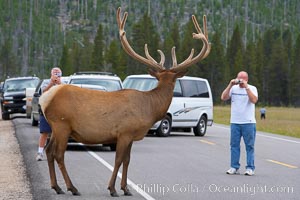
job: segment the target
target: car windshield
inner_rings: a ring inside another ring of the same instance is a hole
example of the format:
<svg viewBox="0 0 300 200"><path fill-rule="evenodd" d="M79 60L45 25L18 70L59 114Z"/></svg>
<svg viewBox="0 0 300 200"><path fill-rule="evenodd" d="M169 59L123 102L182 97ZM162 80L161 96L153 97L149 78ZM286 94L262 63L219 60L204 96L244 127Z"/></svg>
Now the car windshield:
<svg viewBox="0 0 300 200"><path fill-rule="evenodd" d="M26 88L35 88L39 82L39 80L37 79L18 79L14 80L8 80L5 82L3 90L6 92L24 91L25 91Z"/></svg>
<svg viewBox="0 0 300 200"><path fill-rule="evenodd" d="M156 79L152 78L129 78L125 80L123 84L124 88L129 89L135 89L141 91L147 91L151 90L157 86L158 81Z"/></svg>
<svg viewBox="0 0 300 200"><path fill-rule="evenodd" d="M71 79L70 84L83 84L96 85L103 86L108 91L116 91L121 89L121 86L119 81L118 80L104 79L91 79L93 78L83 79L78 78L74 79Z"/></svg>

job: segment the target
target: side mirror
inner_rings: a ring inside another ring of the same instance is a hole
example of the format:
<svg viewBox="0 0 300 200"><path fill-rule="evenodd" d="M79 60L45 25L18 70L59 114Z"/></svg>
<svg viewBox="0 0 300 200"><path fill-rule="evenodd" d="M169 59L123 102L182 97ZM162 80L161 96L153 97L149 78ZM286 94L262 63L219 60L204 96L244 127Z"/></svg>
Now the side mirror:
<svg viewBox="0 0 300 200"><path fill-rule="evenodd" d="M37 92L35 92L33 96L36 97L40 97L40 94Z"/></svg>

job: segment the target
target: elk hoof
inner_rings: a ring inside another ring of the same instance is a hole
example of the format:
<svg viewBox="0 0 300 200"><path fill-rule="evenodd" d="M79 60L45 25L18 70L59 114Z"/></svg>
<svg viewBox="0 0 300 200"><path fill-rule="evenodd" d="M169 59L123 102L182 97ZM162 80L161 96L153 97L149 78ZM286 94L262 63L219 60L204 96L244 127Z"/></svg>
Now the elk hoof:
<svg viewBox="0 0 300 200"><path fill-rule="evenodd" d="M113 197L119 197L118 193L115 191L114 192L110 192L110 195Z"/></svg>
<svg viewBox="0 0 300 200"><path fill-rule="evenodd" d="M127 196L133 196L131 192L128 190L126 191L124 191L124 195Z"/></svg>
<svg viewBox="0 0 300 200"><path fill-rule="evenodd" d="M73 192L71 193L75 196L80 196L82 194L80 192L76 191L77 192Z"/></svg>
<svg viewBox="0 0 300 200"><path fill-rule="evenodd" d="M54 186L51 188L55 190L57 194L65 194L65 192L58 186Z"/></svg>
<svg viewBox="0 0 300 200"><path fill-rule="evenodd" d="M110 195L113 197L119 197L119 196L114 187L109 186L107 189L110 191Z"/></svg>
<svg viewBox="0 0 300 200"><path fill-rule="evenodd" d="M68 191L69 191L73 194L72 195L76 196L80 196L81 195L79 191L75 188L69 188Z"/></svg>
<svg viewBox="0 0 300 200"><path fill-rule="evenodd" d="M126 187L121 189L124 191L124 195L127 196L132 196L132 194L128 188L126 185Z"/></svg>

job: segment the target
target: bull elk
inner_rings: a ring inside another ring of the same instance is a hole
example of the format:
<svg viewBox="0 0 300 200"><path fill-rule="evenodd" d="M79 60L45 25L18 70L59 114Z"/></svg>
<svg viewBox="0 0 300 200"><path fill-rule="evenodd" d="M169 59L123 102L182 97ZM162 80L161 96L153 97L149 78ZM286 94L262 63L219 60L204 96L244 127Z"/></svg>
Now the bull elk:
<svg viewBox="0 0 300 200"><path fill-rule="evenodd" d="M154 123L162 119L165 115L171 102L176 79L186 74L188 67L205 58L210 53L210 45L208 41L208 36L205 15L203 18L204 30L203 33L194 15L191 17L198 33L193 33L193 38L202 40L203 46L198 55L194 57L194 49L192 49L188 58L178 65L175 53L175 47L173 47L171 52L173 65L169 70L164 67L165 56L162 51L158 50L162 60L158 63L149 55L147 44L145 44L145 57L138 55L131 47L127 40L124 28L128 14L126 11L122 19L120 15L121 9L117 9L117 20L119 31L120 41L126 53L135 59L149 67L149 73L158 79L158 83L157 87L150 91L144 92L129 89L113 92L105 92L89 90L69 85L62 85L54 87L40 97L41 108L52 129L52 135L46 150L52 190L53 188L58 195L64 193L57 183L54 161L56 161L65 181L68 191L71 191L73 195L80 195L79 191L73 185L65 167L64 156L67 146L68 138L71 137L80 142L87 144L96 144L117 143L114 169L108 186L111 196L118 196L115 187L115 183L119 167L123 164L121 187L125 195L132 195L127 186L127 175L130 158L130 154L133 141L142 140Z"/></svg>

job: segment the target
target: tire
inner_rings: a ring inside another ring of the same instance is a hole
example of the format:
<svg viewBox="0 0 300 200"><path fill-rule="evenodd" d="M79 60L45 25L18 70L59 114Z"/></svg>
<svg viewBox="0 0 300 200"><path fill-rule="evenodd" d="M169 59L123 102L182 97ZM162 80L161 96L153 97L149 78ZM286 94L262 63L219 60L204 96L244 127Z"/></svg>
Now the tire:
<svg viewBox="0 0 300 200"><path fill-rule="evenodd" d="M117 144L110 144L107 146L109 146L111 151L116 151Z"/></svg>
<svg viewBox="0 0 300 200"><path fill-rule="evenodd" d="M157 130L156 129L157 136L162 137L168 137L170 135L171 129L171 123L172 125L171 117L167 115L166 114L165 119L164 117L161 121L161 123Z"/></svg>
<svg viewBox="0 0 300 200"><path fill-rule="evenodd" d="M207 126L207 119L206 117L202 115L200 118L200 119L196 127L193 128L194 135L197 136L204 136L206 132Z"/></svg>
<svg viewBox="0 0 300 200"><path fill-rule="evenodd" d="M38 126L38 121L34 119L33 114L32 112L31 114L31 125L34 126Z"/></svg>
<svg viewBox="0 0 300 200"><path fill-rule="evenodd" d="M3 112L2 115L2 119L5 120L10 120L10 114L5 112Z"/></svg>

